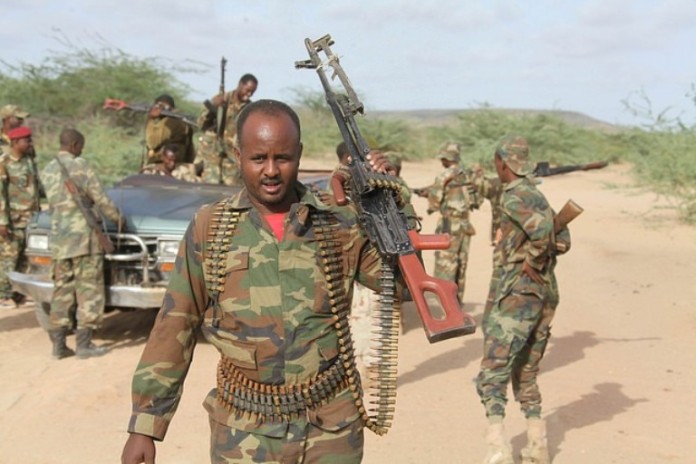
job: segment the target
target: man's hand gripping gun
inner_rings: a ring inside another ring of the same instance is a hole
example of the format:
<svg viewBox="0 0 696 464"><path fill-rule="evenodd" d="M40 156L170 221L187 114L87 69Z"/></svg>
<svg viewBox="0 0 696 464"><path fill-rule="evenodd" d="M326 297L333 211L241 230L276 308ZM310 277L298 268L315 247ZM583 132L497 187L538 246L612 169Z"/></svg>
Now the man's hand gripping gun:
<svg viewBox="0 0 696 464"><path fill-rule="evenodd" d="M446 249L449 245L449 236L445 234L433 235L419 235L415 230L409 230L406 218L397 205L393 188L393 177L372 171L366 158L370 149L360 132L354 118L355 113L363 113L364 109L338 59L329 47L334 44L329 34L315 41L306 38L305 43L310 59L296 62L296 68L309 68L317 71L326 95L326 100L336 120L343 139L347 145L351 156L350 165L352 199L356 206L361 224L371 242L376 246L382 257L394 266L398 265L415 303L428 339L431 343L473 333L476 326L474 318L463 312L457 299L457 285L453 282L427 276L416 250ZM426 291L437 295L445 317L434 316L425 297ZM334 76L338 77L347 95L334 93L325 72L328 67L333 69ZM333 178L332 183L337 204L341 205L347 202L341 179ZM318 55L323 51L328 59L323 63Z"/></svg>

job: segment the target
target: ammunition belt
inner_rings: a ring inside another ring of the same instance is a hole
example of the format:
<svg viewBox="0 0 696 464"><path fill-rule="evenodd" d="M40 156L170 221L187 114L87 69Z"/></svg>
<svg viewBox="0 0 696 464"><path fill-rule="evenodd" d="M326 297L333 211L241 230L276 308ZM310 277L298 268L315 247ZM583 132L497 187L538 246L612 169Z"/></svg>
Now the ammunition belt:
<svg viewBox="0 0 696 464"><path fill-rule="evenodd" d="M341 362L337 362L313 379L305 383L289 385L277 385L260 383L249 379L238 369L234 365L229 357L223 356L218 364L217 383L217 401L229 411L239 415L245 413L260 421L288 421L306 410L315 408L326 403L335 397L337 393L347 388L349 383L346 371Z"/></svg>
<svg viewBox="0 0 696 464"><path fill-rule="evenodd" d="M360 376L357 372L349 319L350 312L342 266L342 244L338 239L339 223L330 212L312 211L312 231L318 243L318 262L324 274L339 352L337 361L314 380L307 383L293 386L262 384L251 380L241 374L224 356L218 366L218 401L231 411L254 415L259 420L288 420L301 411L314 408L328 401L344 388L349 388L355 405L367 428L380 435L386 434L393 417L396 390L396 365L399 319L399 302L394 300L394 278L392 265L384 261L382 265L380 307L373 319L378 336L378 343L374 349L376 360L369 375L374 384L371 388L369 406L363 402L363 389ZM237 224L241 219L242 213L230 210L231 200L219 201L215 206L208 232L205 260L205 279L213 314L212 325L217 326L222 316L218 300L224 288L226 273L226 259Z"/></svg>
<svg viewBox="0 0 696 464"><path fill-rule="evenodd" d="M207 249L205 257L205 274L204 278L209 297L209 304L213 309L212 325L218 327L222 315L218 305L219 295L224 289L227 271L226 259L231 247L231 242L241 215L240 211L233 211L229 210L230 199L215 204L208 230L207 243Z"/></svg>

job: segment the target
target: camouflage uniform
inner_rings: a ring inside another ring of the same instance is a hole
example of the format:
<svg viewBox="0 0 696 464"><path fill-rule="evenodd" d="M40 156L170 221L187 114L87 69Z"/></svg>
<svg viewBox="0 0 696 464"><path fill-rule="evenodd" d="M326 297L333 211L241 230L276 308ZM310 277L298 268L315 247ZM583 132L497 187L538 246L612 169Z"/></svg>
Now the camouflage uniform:
<svg viewBox="0 0 696 464"><path fill-rule="evenodd" d="M349 306L353 282L357 280L373 289L379 286L380 256L360 232L353 209L325 206L302 185L297 184L298 203L293 205L286 218L284 238L279 242L249 200L246 190L220 204L202 208L195 216L183 239L164 301L133 379L134 411L128 427L129 432L163 439L178 403L200 328L206 338L222 354L218 374L218 387L224 362L228 362L243 375L244 384L258 382L265 388L286 388L290 385L305 384L335 366L339 356L338 329L334 328L338 316L332 316L330 290L347 294L345 304ZM211 423L211 462L328 462L357 463L361 461L363 445L363 423L349 388L334 390L335 395L319 406L302 410L290 419L260 420L252 414L236 414L226 406L217 389L213 389L204 401ZM206 287L205 276L213 272L208 261L210 224L216 216L231 215L241 213L230 242L230 249L218 258L226 274L215 306ZM319 258L319 248L323 240L317 223L322 216L338 221L334 241L340 257L335 265L342 276L338 287L329 285ZM223 207L226 213L213 213L214 209ZM244 398L233 393L234 399L244 402Z"/></svg>
<svg viewBox="0 0 696 464"><path fill-rule="evenodd" d="M0 237L0 298L10 298L12 294L11 285L7 276L8 272L16 270L25 270L28 264L24 255L26 234L26 227L32 215L39 210L39 189L38 176L28 155L18 159L8 150L0 156L0 218L0 225L7 227L11 234L8 238Z"/></svg>
<svg viewBox="0 0 696 464"><path fill-rule="evenodd" d="M221 183L227 185L242 185L241 178L234 154L234 147L236 143L236 121L239 114L251 101L236 102L236 90L225 94L225 100L227 107L223 141L220 141L216 135L216 129L214 123L217 113L205 108L199 117L198 123L204 132L199 138L199 145L196 163L203 163L202 181L208 183Z"/></svg>
<svg viewBox="0 0 696 464"><path fill-rule="evenodd" d="M93 329L99 326L103 316L105 300L104 291L103 250L97 239L96 233L92 230L64 184L65 179L58 162L54 159L44 168L42 175L51 211L52 220L50 241L53 264L54 289L51 304L50 317L52 325L57 329L71 326L70 312L77 302L77 329ZM116 223L120 222L119 211L105 193L96 174L84 159L65 151L60 151L57 157L67 170L74 183L85 191L98 209L108 218Z"/></svg>
<svg viewBox="0 0 696 464"><path fill-rule="evenodd" d="M472 175L458 164L453 164L437 176L433 184L427 188L428 212L440 212L441 216L437 223L436 233L449 233L451 242L449 249L435 252L435 265L434 276L455 282L458 287L458 300L463 303L466 284L466 271L471 238L475 233L475 229L469 220L470 210L478 206L479 199L473 190L468 188ZM441 152L437 157L457 163L459 162L458 146L455 153L453 149Z"/></svg>
<svg viewBox="0 0 696 464"><path fill-rule="evenodd" d="M196 174L195 167L192 163L176 163L175 167L171 173L171 177L188 182L196 183L202 181ZM160 169L158 163L153 165L146 165L141 171L143 174L152 175L168 176L169 175Z"/></svg>
<svg viewBox="0 0 696 464"><path fill-rule="evenodd" d="M513 393L527 418L539 418L541 413L541 397L536 380L539 368L550 334L550 327L559 299L555 275L556 255L570 248L570 238L567 228L556 235L553 228L554 213L546 199L529 178L521 177L504 185L501 200L501 227L502 237L496 248L500 255L499 279L492 308L484 317L482 324L484 335L484 351L480 372L477 379L477 390L485 407L487 417L504 417L507 398L506 394L508 382L512 381ZM530 174L529 163L517 163L514 154L508 156L506 161L517 175L524 176ZM543 285L536 283L522 270L524 262L533 267L544 281ZM557 242L563 242L563 247L557 246Z"/></svg>
<svg viewBox="0 0 696 464"><path fill-rule="evenodd" d="M146 144L148 151L147 159L148 163L153 163L160 162L163 148L167 145L174 145L178 147L177 152L177 161L180 162L190 163L194 161L195 155L193 143L193 130L191 126L174 117L163 116L156 118L148 118L146 125Z"/></svg>

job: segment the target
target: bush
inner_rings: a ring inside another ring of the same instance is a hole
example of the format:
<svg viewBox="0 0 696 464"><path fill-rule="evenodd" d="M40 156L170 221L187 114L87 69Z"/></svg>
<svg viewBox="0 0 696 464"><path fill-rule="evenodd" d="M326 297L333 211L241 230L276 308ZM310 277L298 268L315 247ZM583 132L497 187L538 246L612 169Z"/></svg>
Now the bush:
<svg viewBox="0 0 696 464"><path fill-rule="evenodd" d="M635 115L648 121L641 126L612 133L580 127L548 114L520 115L484 106L477 109L462 111L452 122L433 126L393 117L357 116L356 120L362 134L371 146L401 152L405 160L416 160L433 156L445 141L460 142L464 164L480 163L492 170L492 155L497 142L505 133L520 133L529 139L534 161L548 161L554 164L579 164L599 160L632 162L638 180L672 199L685 221L696 223L696 129L687 127L677 119L669 118L666 111L654 115L646 95L638 93L638 104L625 102ZM176 73L202 71L195 68L165 62L159 59L139 59L104 45L95 50L76 47L63 37L58 37L66 52L55 52L39 65L24 63L13 65L0 61L0 102L19 104L32 113L29 125L34 129L40 168L58 149L58 134L64 126L71 125L83 131L87 141L85 156L91 161L106 185L138 170L144 150L145 115L122 111L118 114L103 111L101 107L106 98L119 98L131 103L148 103L164 91L173 95L180 110L190 114L198 113L201 103L187 100L190 89L175 78ZM332 156L341 137L322 92L299 88L289 91L302 121L305 156Z"/></svg>

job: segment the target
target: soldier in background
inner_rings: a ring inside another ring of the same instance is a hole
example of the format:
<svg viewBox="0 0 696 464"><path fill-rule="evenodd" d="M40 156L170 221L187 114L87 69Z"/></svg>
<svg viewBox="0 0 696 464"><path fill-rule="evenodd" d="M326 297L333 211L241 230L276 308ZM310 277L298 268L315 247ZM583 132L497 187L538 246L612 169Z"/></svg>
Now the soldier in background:
<svg viewBox="0 0 696 464"><path fill-rule="evenodd" d="M236 141L236 120L242 109L251 102L251 98L258 88L258 79L253 74L245 74L240 78L236 89L223 95L218 94L207 101L205 107L198 120L202 133L199 139L198 153L196 164L202 164L202 181L208 183L218 183L228 185L241 185L241 177L233 155ZM217 134L217 111L223 104L226 108L224 126L224 132L221 141Z"/></svg>
<svg viewBox="0 0 696 464"><path fill-rule="evenodd" d="M463 169L460 165L460 149L459 144L452 142L446 142L437 155L445 170L438 175L431 186L415 191L420 196L428 199L428 215L438 211L441 216L437 224L436 233L449 233L451 239L449 249L436 252L434 277L452 281L458 285L458 301L463 304L466 284L466 272L471 236L475 235L475 230L469 219L470 211L479 207L480 199L472 184L473 177L471 172Z"/></svg>
<svg viewBox="0 0 696 464"><path fill-rule="evenodd" d="M0 295L2 307L14 307L24 301L23 295L13 292L7 275L9 271L24 270L27 266L27 262L24 252L26 245L26 227L32 215L40 209L39 198L39 182L29 156L33 152L32 133L27 126L18 126L4 134L10 140L10 145L0 157L0 237Z"/></svg>
<svg viewBox="0 0 696 464"><path fill-rule="evenodd" d="M554 213L545 197L528 177L532 172L527 141L523 137L510 135L502 138L495 151L496 170L502 184L500 238L496 246L500 257L499 275L493 305L483 317L484 347L480 370L477 380L477 391L485 408L489 425L486 436L487 454L483 462L487 464L513 464L513 459L509 441L505 436L503 424L509 382L527 420L527 445L521 452L524 464L550 464L544 423L541 418L541 397L536 379L550 335L550 326L559 300L557 284L554 272L557 255L566 252L570 247L570 237L567 227L556 234L554 230Z"/></svg>
<svg viewBox="0 0 696 464"><path fill-rule="evenodd" d="M10 139L8 135L9 131L23 125L24 120L31 115L27 112L22 110L19 106L9 104L0 108L0 117L2 125L0 129L0 145L2 148L2 152L9 148L10 144Z"/></svg>
<svg viewBox="0 0 696 464"><path fill-rule="evenodd" d="M147 165L141 169L141 173L151 175L158 175L170 177L184 181L196 183L201 181L196 174L195 166L191 163L177 162L178 157L178 151L179 147L175 145L166 145L163 150L160 163L151 164Z"/></svg>
<svg viewBox="0 0 696 464"><path fill-rule="evenodd" d="M163 150L166 145L177 145L178 162L193 163L195 156L195 152L193 144L193 128L180 119L174 117L162 115L162 111L172 111L176 109L173 97L168 94L162 94L156 98L148 114L146 129L147 163L160 163Z"/></svg>
<svg viewBox="0 0 696 464"><path fill-rule="evenodd" d="M85 142L84 136L76 129L64 129L59 136L60 150L56 157L44 168L42 175L51 211L51 231L50 240L53 263L53 273L54 287L50 312L51 327L49 335L53 345L53 357L59 359L76 354L81 359L104 355L108 350L104 347L97 346L92 343L93 331L101 325L105 304L104 261L104 251L84 215L65 185L66 176L61 165L65 168L71 181L82 190L93 204L93 208L123 228L125 223L116 207L106 194L95 172L81 155ZM66 336L72 325L70 313L77 304L76 353L66 346Z"/></svg>

